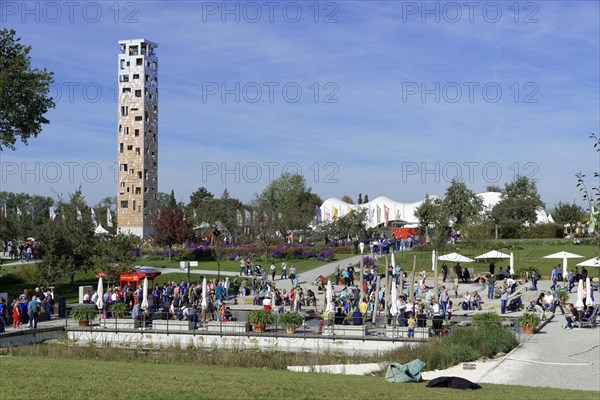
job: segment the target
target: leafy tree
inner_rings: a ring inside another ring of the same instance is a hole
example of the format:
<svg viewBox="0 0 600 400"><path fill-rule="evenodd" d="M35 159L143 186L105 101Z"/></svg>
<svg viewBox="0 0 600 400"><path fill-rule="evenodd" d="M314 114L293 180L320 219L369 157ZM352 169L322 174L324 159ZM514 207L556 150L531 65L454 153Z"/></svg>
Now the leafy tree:
<svg viewBox="0 0 600 400"><path fill-rule="evenodd" d="M176 198L175 200L174 190L171 190L171 192L168 199L167 206L167 207L171 208L175 208L177 205Z"/></svg>
<svg viewBox="0 0 600 400"><path fill-rule="evenodd" d="M478 216L483 208L483 200L472 191L468 189L465 183L453 179L449 187L447 188L443 203L451 219L457 227L461 227L465 222Z"/></svg>
<svg viewBox="0 0 600 400"><path fill-rule="evenodd" d="M200 207L206 201L214 198L214 195L210 192L204 187L199 187L196 191L192 193L190 197L190 201L188 207L192 209L196 209Z"/></svg>
<svg viewBox="0 0 600 400"><path fill-rule="evenodd" d="M500 193L502 192L502 188L496 185L490 185L486 187L486 192L496 192Z"/></svg>
<svg viewBox="0 0 600 400"><path fill-rule="evenodd" d="M133 251L139 244L139 238L132 235L119 234L112 237L99 237L96 252L93 259L94 267L101 271L107 272L107 276L109 280L117 281L121 273L128 272L133 265L135 258Z"/></svg>
<svg viewBox="0 0 600 400"><path fill-rule="evenodd" d="M359 193L357 202L359 205L363 203L362 193Z"/></svg>
<svg viewBox="0 0 600 400"><path fill-rule="evenodd" d="M501 200L494 206L489 215L492 219L504 232L503 237L513 237L518 236L518 231L525 225L531 225L537 221L537 209L545 207L538 193L536 182L526 176L517 176L514 181L506 183L501 195Z"/></svg>
<svg viewBox="0 0 600 400"><path fill-rule="evenodd" d="M162 207L159 211L159 215L155 222L153 237L159 245L167 246L169 251L169 261L171 261L172 249L173 245L177 244L181 244L193 238L194 234L190 223L186 221L184 213L180 206L176 205L175 207Z"/></svg>
<svg viewBox="0 0 600 400"><path fill-rule="evenodd" d="M284 173L277 179L271 182L257 198L257 209L268 219L271 226L283 233L298 229L305 230L314 217L314 198L312 197L311 188L306 186L304 177L298 174Z"/></svg>
<svg viewBox="0 0 600 400"><path fill-rule="evenodd" d="M14 30L0 29L0 152L4 147L14 150L17 137L26 145L31 137L36 137L41 132L43 124L48 124L49 120L44 117L48 110L56 106L49 94L50 86L53 82L53 73L43 69L31 68L30 53L32 47L19 44L20 38L15 37L16 33Z"/></svg>
<svg viewBox="0 0 600 400"><path fill-rule="evenodd" d="M340 238L355 237L365 237L367 229L366 225L368 209L361 209L359 210L354 210L328 224L324 228L328 237Z"/></svg>
<svg viewBox="0 0 600 400"><path fill-rule="evenodd" d="M584 217L585 213L582 207L581 207L574 202L570 204L565 202L559 201L555 206L552 212L552 216L556 222L564 225L569 224L569 233L572 234L578 222Z"/></svg>
<svg viewBox="0 0 600 400"><path fill-rule="evenodd" d="M345 202L349 204L354 204L354 203L351 197L347 195L343 195L340 200Z"/></svg>
<svg viewBox="0 0 600 400"><path fill-rule="evenodd" d="M157 205L157 209L161 209L161 208L169 206L170 200L170 195L166 193L162 192L158 192L160 193L157 193L157 199L156 201Z"/></svg>
<svg viewBox="0 0 600 400"><path fill-rule="evenodd" d="M368 194L365 194L363 205L364 203L368 203L369 201L369 199Z"/></svg>
<svg viewBox="0 0 600 400"><path fill-rule="evenodd" d="M577 186L583 195L583 199L588 202L589 206L588 210L589 212L589 230L595 232L597 223L600 218L600 185L588 189L588 188L585 182L585 176L582 172L576 173L577 181ZM599 154L600 152L600 137L592 133L590 136L594 141L594 147ZM595 179L600 179L600 171L596 171L593 175Z"/></svg>
<svg viewBox="0 0 600 400"><path fill-rule="evenodd" d="M424 228L425 232L425 236L429 241L429 225L433 223L437 212L436 208L438 199L432 198L427 194L426 194L425 198L421 204L415 209L415 216L419 221L419 225Z"/></svg>
<svg viewBox="0 0 600 400"><path fill-rule="evenodd" d="M39 264L40 272L48 284L70 281L72 290L75 290L74 281L75 273L91 270L93 266L93 258L96 250L97 238L94 234L94 228L90 214L80 189L71 195L67 203L60 198L58 204L59 214L54 221L48 220L42 225L39 231L40 254L42 262ZM78 217L78 209L81 213L81 218Z"/></svg>

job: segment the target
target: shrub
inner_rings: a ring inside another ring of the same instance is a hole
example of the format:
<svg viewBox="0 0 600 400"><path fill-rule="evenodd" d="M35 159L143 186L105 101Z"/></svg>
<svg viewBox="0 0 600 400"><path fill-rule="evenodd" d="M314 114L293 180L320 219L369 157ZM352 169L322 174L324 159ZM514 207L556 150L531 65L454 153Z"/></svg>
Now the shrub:
<svg viewBox="0 0 600 400"><path fill-rule="evenodd" d="M564 227L560 224L536 224L522 230L521 236L525 238L539 239L546 238L564 238Z"/></svg>
<svg viewBox="0 0 600 400"><path fill-rule="evenodd" d="M500 316L495 313L491 312L484 313L478 314L473 317L473 326L476 328L501 328L502 324Z"/></svg>
<svg viewBox="0 0 600 400"><path fill-rule="evenodd" d="M273 324L275 319L272 313L264 310L258 309L260 310L253 310L249 313L248 317L248 321L252 324L258 324L269 325Z"/></svg>
<svg viewBox="0 0 600 400"><path fill-rule="evenodd" d="M0 277L0 286L17 284L21 284L25 283L25 280L20 276L14 273L8 273L8 274L1 276Z"/></svg>
<svg viewBox="0 0 600 400"><path fill-rule="evenodd" d="M279 323L283 326L290 326L297 327L301 325L302 325L303 319L302 315L298 313L286 312L286 313L282 315L279 319Z"/></svg>
<svg viewBox="0 0 600 400"><path fill-rule="evenodd" d="M109 306L109 310L114 318L122 318L129 314L129 308L128 304L121 302L116 302L114 303L113 303Z"/></svg>
<svg viewBox="0 0 600 400"><path fill-rule="evenodd" d="M74 307L71 311L70 315L74 320L81 321L90 321L94 319L98 315L99 311L95 305L87 305L83 306Z"/></svg>

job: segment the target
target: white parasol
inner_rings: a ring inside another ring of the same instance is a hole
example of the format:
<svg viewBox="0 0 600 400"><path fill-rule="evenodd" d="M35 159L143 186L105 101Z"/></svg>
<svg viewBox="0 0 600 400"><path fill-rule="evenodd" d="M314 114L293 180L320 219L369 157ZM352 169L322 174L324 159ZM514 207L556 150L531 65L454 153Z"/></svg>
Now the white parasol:
<svg viewBox="0 0 600 400"><path fill-rule="evenodd" d="M397 299L398 297L396 285L393 282L391 286L390 304L391 302L390 310L390 314L394 317L398 316Z"/></svg>
<svg viewBox="0 0 600 400"><path fill-rule="evenodd" d="M141 309L145 310L148 309L148 281L147 277L144 277L143 285L142 288L143 292L142 297Z"/></svg>
<svg viewBox="0 0 600 400"><path fill-rule="evenodd" d="M600 257L596 257L594 258L593 258L577 264L577 266L594 267L600 267Z"/></svg>
<svg viewBox="0 0 600 400"><path fill-rule="evenodd" d="M510 255L500 252L496 250L493 250L478 256L474 258L479 259L499 259L510 258Z"/></svg>
<svg viewBox="0 0 600 400"><path fill-rule="evenodd" d="M577 299L575 306L578 309L582 309L584 305L583 304L583 281L584 280L580 279L578 284Z"/></svg>
<svg viewBox="0 0 600 400"><path fill-rule="evenodd" d="M467 263L474 262L474 260L460 254L456 253L448 253L450 254L443 255L439 257L438 256L438 260L444 261L457 262L465 262Z"/></svg>
<svg viewBox="0 0 600 400"><path fill-rule="evenodd" d="M435 271L436 259L436 252L434 249L432 252L432 271L436 272Z"/></svg>
<svg viewBox="0 0 600 400"><path fill-rule="evenodd" d="M567 276L568 272L567 265L567 259L572 258L580 258L584 257L573 253L562 251L561 252L550 254L552 255L544 256L544 258L548 258L561 259L563 260L563 277Z"/></svg>
<svg viewBox="0 0 600 400"><path fill-rule="evenodd" d="M325 312L328 313L334 313L333 294L333 290L332 285L330 280L329 279L327 283L326 294L326 300L327 302Z"/></svg>
<svg viewBox="0 0 600 400"><path fill-rule="evenodd" d="M587 276L585 284L586 288L586 306L589 306L594 304L593 300L592 299L592 289L589 276L588 278Z"/></svg>
<svg viewBox="0 0 600 400"><path fill-rule="evenodd" d="M102 276L100 276L99 279L98 284L97 295L98 297L96 301L96 305L99 310L102 310L104 304L103 301L103 295L104 297L103 288L103 283Z"/></svg>
<svg viewBox="0 0 600 400"><path fill-rule="evenodd" d="M208 308L207 295L207 283L206 278L203 278L202 285L202 297L201 306L203 310L206 310Z"/></svg>
<svg viewBox="0 0 600 400"><path fill-rule="evenodd" d="M511 252L510 256L509 264L509 268L511 277L515 274L514 265L514 253Z"/></svg>

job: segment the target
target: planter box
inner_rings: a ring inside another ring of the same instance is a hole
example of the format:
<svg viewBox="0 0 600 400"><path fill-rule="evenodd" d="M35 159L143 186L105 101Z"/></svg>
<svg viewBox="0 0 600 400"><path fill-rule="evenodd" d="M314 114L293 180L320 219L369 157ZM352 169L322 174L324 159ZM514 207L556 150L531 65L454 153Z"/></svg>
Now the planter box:
<svg viewBox="0 0 600 400"><path fill-rule="evenodd" d="M224 322L212 321L203 324L202 328L208 332L239 333L245 333L249 331L249 326L244 322L234 321Z"/></svg>
<svg viewBox="0 0 600 400"><path fill-rule="evenodd" d="M152 320L152 327L154 330L169 331L186 331L195 330L196 328L195 322L191 321L167 320Z"/></svg>
<svg viewBox="0 0 600 400"><path fill-rule="evenodd" d="M367 325L328 325L323 327L322 332L323 336L362 337L368 335L368 329Z"/></svg>
<svg viewBox="0 0 600 400"><path fill-rule="evenodd" d="M135 325L136 321L130 318L126 319L117 319L111 318L113 319L100 319L100 323L103 328L119 330L133 330L137 328Z"/></svg>

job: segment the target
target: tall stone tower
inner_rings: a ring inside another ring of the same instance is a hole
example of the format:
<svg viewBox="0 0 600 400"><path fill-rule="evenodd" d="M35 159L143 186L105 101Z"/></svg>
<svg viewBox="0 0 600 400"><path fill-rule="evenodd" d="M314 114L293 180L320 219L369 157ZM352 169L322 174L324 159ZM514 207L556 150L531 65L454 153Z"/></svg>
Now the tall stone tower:
<svg viewBox="0 0 600 400"><path fill-rule="evenodd" d="M118 221L118 232L145 237L152 235L154 222L157 216L158 170L158 61L155 51L157 44L144 39L119 41L120 51L118 58L118 191L117 201Z"/></svg>

